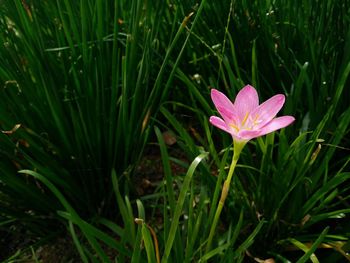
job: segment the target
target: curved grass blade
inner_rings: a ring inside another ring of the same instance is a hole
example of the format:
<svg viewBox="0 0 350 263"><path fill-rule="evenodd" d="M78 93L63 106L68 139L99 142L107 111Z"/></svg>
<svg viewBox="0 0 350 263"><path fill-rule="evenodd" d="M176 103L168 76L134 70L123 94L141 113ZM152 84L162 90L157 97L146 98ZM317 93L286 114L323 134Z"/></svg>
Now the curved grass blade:
<svg viewBox="0 0 350 263"><path fill-rule="evenodd" d="M81 244L78 238L74 229L74 226L72 222L70 220L69 222L69 230L71 234L73 241L77 249L80 256L80 259L84 262L82 263L87 263L89 262L85 254Z"/></svg>
<svg viewBox="0 0 350 263"><path fill-rule="evenodd" d="M313 194L304 205L302 208L302 213L305 215L315 206L317 202L320 202L326 194L334 190L335 189L342 183L349 179L350 179L350 173L342 173L337 175L330 180L326 183Z"/></svg>
<svg viewBox="0 0 350 263"><path fill-rule="evenodd" d="M257 225L253 231L247 238L236 250L234 254L235 259L236 258L239 258L243 252L247 250L254 242L254 239L261 229L265 222L266 221L262 221L264 220L260 221L258 225Z"/></svg>
<svg viewBox="0 0 350 263"><path fill-rule="evenodd" d="M159 260L156 260L155 248L153 243L150 231L145 223L142 223L142 230L141 228L142 237L146 251L148 262L157 262L159 263Z"/></svg>
<svg viewBox="0 0 350 263"><path fill-rule="evenodd" d="M173 189L172 171L171 170L169 157L164 140L164 139L158 127L154 127L155 131L158 141L160 148L161 153L161 157L163 164L165 178L168 197L167 199L170 207L170 211L172 217L174 215L172 214L175 210L175 197Z"/></svg>
<svg viewBox="0 0 350 263"><path fill-rule="evenodd" d="M136 237L133 249L133 253L131 259L131 263L136 263L140 262L141 258L142 242L142 224L138 224L136 235ZM145 220L145 213L143 205L141 201L140 200L136 200L136 202L138 210L138 217L140 218L135 219L135 221L136 223L141 220Z"/></svg>
<svg viewBox="0 0 350 263"><path fill-rule="evenodd" d="M292 240L291 242L298 247L304 251L306 253L296 262L299 263L304 263L308 261L309 259L314 263L319 263L319 261L315 255L314 253L325 237L329 229L329 227L326 227L322 232L319 237L318 237L310 248L308 248L303 244L300 242L296 240Z"/></svg>
<svg viewBox="0 0 350 263"><path fill-rule="evenodd" d="M199 164L208 154L209 153L203 153L199 155L198 155L191 164L188 170L183 183L175 210L173 220L172 218L172 223L169 231L168 238L165 245L165 251L161 262L165 263L169 261L168 260L173 244L173 242L175 238L176 232L179 226L179 219L181 215L185 199L185 196L189 189L190 183L191 181L196 168Z"/></svg>

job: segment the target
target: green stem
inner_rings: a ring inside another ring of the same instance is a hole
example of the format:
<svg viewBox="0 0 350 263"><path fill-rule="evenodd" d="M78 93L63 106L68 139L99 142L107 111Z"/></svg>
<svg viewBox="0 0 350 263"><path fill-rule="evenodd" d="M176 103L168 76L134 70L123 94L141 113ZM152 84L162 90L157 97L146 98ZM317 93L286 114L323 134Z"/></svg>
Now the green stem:
<svg viewBox="0 0 350 263"><path fill-rule="evenodd" d="M228 174L223 186L222 190L221 195L211 227L210 231L206 248L206 253L210 252L212 242L221 212L228 194L232 177L241 152L246 143L247 142L238 142L234 141L234 152L232 160Z"/></svg>

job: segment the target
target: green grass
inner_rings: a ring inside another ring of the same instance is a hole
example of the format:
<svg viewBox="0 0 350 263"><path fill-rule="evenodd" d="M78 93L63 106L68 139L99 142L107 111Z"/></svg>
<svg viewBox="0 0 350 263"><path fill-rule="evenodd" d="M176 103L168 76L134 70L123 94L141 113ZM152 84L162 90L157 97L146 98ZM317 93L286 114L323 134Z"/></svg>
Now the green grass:
<svg viewBox="0 0 350 263"><path fill-rule="evenodd" d="M154 6L141 1L106 3L99 1L79 2L59 1L55 4L41 3L29 3L25 5L20 1L7 1L1 13L1 38L6 47L2 49L1 72L2 91L1 122L2 131L10 130L17 123L22 125L15 133L2 136L4 150L1 164L7 191L14 192L8 194L9 198L16 196L11 202L25 202L28 209L41 210L35 206L40 203L34 199L50 198L50 194L43 194L35 184L27 184L26 177L14 175L19 167L39 171L60 188L75 208L85 216L109 213L113 192L109 175L112 169L116 169L119 179L126 183L123 192L127 193L132 179L130 175L141 154L149 135L149 129L152 125L152 117L157 111L159 103L166 98L168 91L162 87L164 77L171 78L176 67L171 57L174 47L185 47L186 41L180 38L184 30L181 24L176 25L178 32L167 37L167 43L157 44L160 39L165 38L161 34L161 18L169 12L165 4ZM40 204L45 213L54 212L60 206L52 199L47 199L47 208ZM182 57L177 54L176 59ZM169 64L173 67L170 71Z"/></svg>
<svg viewBox="0 0 350 263"><path fill-rule="evenodd" d="M350 4L346 1L232 1L166 1L157 4L146 1L56 1L52 3L34 1L4 0L0 13L0 84L0 232L7 234L9 228L20 233L24 228L32 246L39 237L53 238L62 231L69 233L83 262L138 262L253 262L253 256L262 259L273 258L278 262L335 262L347 259L349 248L349 181L350 143L349 138L350 111L348 102L350 63ZM232 153L232 141L230 136L211 126L208 121L209 116L216 114L210 98L210 88L217 88L233 98L246 83L257 87L261 102L277 93L286 94L286 103L281 114L295 116L296 122L286 129L249 142L241 154L210 252L205 250L210 228ZM135 169L141 159L145 148L158 148L163 167L163 181L157 183L154 193L143 196L136 195ZM161 132L170 130L176 135L176 145L167 147ZM174 162L188 171L178 174L173 171ZM35 252L28 247L27 252L35 258ZM20 252L11 258L21 257Z"/></svg>

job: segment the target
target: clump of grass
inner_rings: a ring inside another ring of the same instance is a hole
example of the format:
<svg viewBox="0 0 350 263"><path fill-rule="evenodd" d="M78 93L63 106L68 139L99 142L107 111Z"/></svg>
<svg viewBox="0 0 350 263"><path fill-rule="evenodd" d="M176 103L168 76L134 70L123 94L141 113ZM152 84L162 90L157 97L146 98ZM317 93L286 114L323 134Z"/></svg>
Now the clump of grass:
<svg viewBox="0 0 350 263"><path fill-rule="evenodd" d="M348 6L336 0L287 3L281 1L249 3L245 1L202 2L198 5L176 1L166 1L156 5L142 1L119 1L105 2L98 0L52 3L14 0L4 2L0 14L0 38L5 47L1 49L0 74L1 89L0 122L0 195L1 227L21 225L35 236L44 236L64 222L83 262L112 262L115 256L119 262L233 262L273 258L284 262L293 261L332 262L346 258L348 250L349 176L349 111L346 88L350 69ZM228 198L211 251L206 252L205 247L231 151L231 138L212 129L207 118L214 113L209 96L210 86L223 90L232 97L247 83L254 84L263 100L278 92L288 95L284 113L295 116L297 121L292 127L249 143L242 153ZM154 194L133 199L130 194L133 168L150 138L159 144L165 177ZM176 136L177 147L184 152L190 165L169 155L158 127L152 132L155 120L161 129L172 130ZM187 173L175 177L169 162L176 162L187 168ZM153 215L158 215L162 223L157 223Z"/></svg>
<svg viewBox="0 0 350 263"><path fill-rule="evenodd" d="M46 235L51 229L45 222L58 219L56 212L61 206L44 185L37 180L16 172L21 169L30 169L40 173L57 187L83 218L89 218L99 215L110 216L118 214L114 208L113 191L110 175L111 169L115 170L122 185L121 191L127 194L132 186L132 172L141 155L148 138L153 119L162 101L166 100L172 77L182 55L173 48L185 48L184 25L180 22L191 19L176 14L164 3L155 5L141 1L113 1L108 3L99 0L52 3L15 0L17 1L4 1L0 17L0 37L5 46L1 50L0 75L2 103L0 107L1 121L1 193L2 197L1 206L4 220L14 218L28 230ZM162 17L167 16L175 21L174 32L163 31ZM47 220L33 220L36 216Z"/></svg>

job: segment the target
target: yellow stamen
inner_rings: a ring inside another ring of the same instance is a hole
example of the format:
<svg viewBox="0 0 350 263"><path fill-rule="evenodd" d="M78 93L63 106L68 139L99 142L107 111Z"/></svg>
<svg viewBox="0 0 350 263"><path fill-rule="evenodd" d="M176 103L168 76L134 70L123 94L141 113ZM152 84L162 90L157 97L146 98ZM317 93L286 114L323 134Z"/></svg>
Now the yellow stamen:
<svg viewBox="0 0 350 263"><path fill-rule="evenodd" d="M242 122L242 126L244 126L248 118L249 114L248 112L247 112Z"/></svg>
<svg viewBox="0 0 350 263"><path fill-rule="evenodd" d="M254 125L258 124L258 120L259 116L258 113L253 120L253 125Z"/></svg>
<svg viewBox="0 0 350 263"><path fill-rule="evenodd" d="M239 127L232 123L229 125L236 130L238 133L239 131Z"/></svg>

